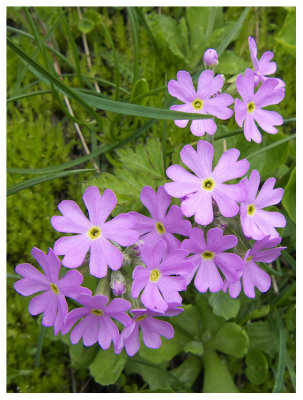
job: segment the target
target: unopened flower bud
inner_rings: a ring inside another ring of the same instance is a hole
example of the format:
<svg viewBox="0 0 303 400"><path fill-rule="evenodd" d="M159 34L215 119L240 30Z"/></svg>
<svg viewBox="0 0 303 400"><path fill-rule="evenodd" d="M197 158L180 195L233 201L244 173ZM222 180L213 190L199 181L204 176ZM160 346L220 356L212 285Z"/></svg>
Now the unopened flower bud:
<svg viewBox="0 0 303 400"><path fill-rule="evenodd" d="M218 63L218 55L215 49L207 49L204 54L203 56L203 60L205 67L215 67Z"/></svg>
<svg viewBox="0 0 303 400"><path fill-rule="evenodd" d="M134 245L133 250L136 257L140 257L143 249L144 244L143 240L138 240Z"/></svg>
<svg viewBox="0 0 303 400"><path fill-rule="evenodd" d="M119 296L125 293L126 289L126 281L124 277L120 271L112 271L111 274L110 286L114 295L117 296Z"/></svg>

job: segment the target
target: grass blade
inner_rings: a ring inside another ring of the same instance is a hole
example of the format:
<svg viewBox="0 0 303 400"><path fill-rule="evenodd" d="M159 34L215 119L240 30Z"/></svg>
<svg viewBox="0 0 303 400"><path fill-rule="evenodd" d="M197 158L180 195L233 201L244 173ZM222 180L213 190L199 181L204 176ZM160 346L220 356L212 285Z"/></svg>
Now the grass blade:
<svg viewBox="0 0 303 400"><path fill-rule="evenodd" d="M279 349L278 364L277 371L275 376L275 380L273 389L272 393L279 393L282 391L284 384L284 375L286 364L286 354L287 350L286 345L286 339L287 339L285 330L280 316L278 312L278 310L275 314L276 318L276 322L275 320L278 330L279 334Z"/></svg>
<svg viewBox="0 0 303 400"><path fill-rule="evenodd" d="M289 141L295 139L296 135L297 134L293 134L289 136L288 137L278 141L270 145L266 146L255 152L250 154L246 157L248 159L260 154L273 148Z"/></svg>
<svg viewBox="0 0 303 400"><path fill-rule="evenodd" d="M296 260L284 250L282 253L282 258L284 258L287 263L295 270L296 270Z"/></svg>
<svg viewBox="0 0 303 400"><path fill-rule="evenodd" d="M7 196L14 194L25 189L36 185L42 183L52 180L70 175L77 174L84 172L96 171L93 169L79 169L77 170L72 170L60 172L57 172L52 174L48 174L30 179L20 183L12 185L7 189Z"/></svg>
<svg viewBox="0 0 303 400"><path fill-rule="evenodd" d="M133 81L133 85L134 85L138 78L138 74L139 56L139 42L138 29L138 25L136 15L133 7L127 7L127 11L129 19L131 26L133 39L134 47L134 64Z"/></svg>

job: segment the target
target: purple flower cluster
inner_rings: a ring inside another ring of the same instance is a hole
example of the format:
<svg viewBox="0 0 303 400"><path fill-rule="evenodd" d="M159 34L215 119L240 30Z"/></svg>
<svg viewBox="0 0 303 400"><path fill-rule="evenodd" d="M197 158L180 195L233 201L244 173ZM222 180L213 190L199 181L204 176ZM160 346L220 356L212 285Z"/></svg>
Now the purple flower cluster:
<svg viewBox="0 0 303 400"><path fill-rule="evenodd" d="M117 203L115 193L107 188L101 196L98 187L88 187L83 194L83 200L88 212L88 219L75 201L65 200L58 205L61 215L51 217L51 224L56 231L69 234L58 239L47 255L37 248L32 249L32 255L40 265L44 274L28 263L17 265L16 272L23 277L13 285L17 292L25 296L41 293L30 300L29 311L33 316L43 313L42 324L48 327L54 326L54 335L70 333L70 342L75 345L81 338L85 347L97 344L106 351L112 344L118 355L124 348L129 356L136 354L140 347L140 329L144 345L150 348L161 347L161 336L171 340L174 334L173 326L164 319L183 312L181 292L186 291L192 282L200 293L224 291L237 298L243 285L243 293L250 298L255 297L255 288L264 293L270 289L271 278L257 263L274 261L285 247L276 247L282 242L276 229L287 225L284 216L278 212L265 209L279 203L283 195L283 189L274 187L276 182L274 178L267 179L259 190L261 178L258 170L253 170L248 178L249 161L241 158L239 149L231 148L216 156L217 162L213 167L214 145L201 139L196 147L186 144L180 152L181 161L191 172L177 164L168 167L166 173L171 182L167 182L156 191L149 185L141 190L142 213L132 211L109 218ZM273 111L263 110L266 106L279 103L284 98L284 88L281 80L266 77L276 72L276 64L271 61L273 54L267 51L258 61L255 40L249 37L249 47L254 69L248 69L236 79L237 89L243 100L236 99L234 108L236 122L243 127L246 139L260 143L262 138L255 122L265 131L272 134L277 133L275 126L283 124L282 116ZM233 113L229 106L235 101L228 93L220 93L225 80L222 75L214 76L212 69L201 72L196 91L188 71L179 71L176 79L168 83L168 92L185 104L171 106L173 110L203 114L208 118L192 121L190 129L194 135L214 134L218 128L212 117L227 120ZM75 269L87 264L90 275L100 279L94 293L83 285L83 275ZM214 49L209 49L204 56L205 65L215 67L219 59ZM72 298L78 305L69 311L66 298ZM189 120L176 120L175 125L185 127ZM62 264L66 269L62 276L59 256L63 256ZM180 206L171 203L172 197L180 199ZM256 240L253 245L249 244L248 239ZM242 248L237 240L241 236Z"/></svg>

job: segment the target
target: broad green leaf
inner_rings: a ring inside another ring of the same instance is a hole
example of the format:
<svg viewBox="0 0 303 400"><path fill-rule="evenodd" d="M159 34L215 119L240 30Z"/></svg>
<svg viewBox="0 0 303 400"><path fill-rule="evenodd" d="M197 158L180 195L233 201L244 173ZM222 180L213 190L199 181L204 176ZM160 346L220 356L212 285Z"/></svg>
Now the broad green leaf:
<svg viewBox="0 0 303 400"><path fill-rule="evenodd" d="M162 15L157 16L158 23L164 39L171 53L182 60L186 62L186 55L184 52L184 45L182 42L182 38L180 34L179 29L178 22L170 16Z"/></svg>
<svg viewBox="0 0 303 400"><path fill-rule="evenodd" d="M294 8L293 10L289 11L287 15L283 26L281 30L277 36L275 38L278 43L290 54L294 57L296 57L296 12Z"/></svg>
<svg viewBox="0 0 303 400"><path fill-rule="evenodd" d="M239 73L243 71L251 65L248 62L244 60L233 52L228 50L226 50L222 55L220 58L218 66L216 68L216 73L220 73L230 75L234 75Z"/></svg>
<svg viewBox="0 0 303 400"><path fill-rule="evenodd" d="M78 27L81 32L85 34L86 34L90 33L93 29L95 25L94 21L86 17L83 17L78 23Z"/></svg>
<svg viewBox="0 0 303 400"><path fill-rule="evenodd" d="M253 322L245 326L244 328L249 338L249 350L256 349L261 350L270 355L272 355L276 353L278 349L278 340L276 332L271 328L270 324L266 321L260 321L256 322Z"/></svg>
<svg viewBox="0 0 303 400"><path fill-rule="evenodd" d="M183 309L184 307L184 312L183 312L177 316L171 318L171 323L172 322L174 326L178 326L188 333L191 337L199 337L201 333L201 321L200 314L198 308L193 305L189 304L190 305L182 305Z"/></svg>
<svg viewBox="0 0 303 400"><path fill-rule="evenodd" d="M259 385L265 382L267 378L268 369L268 365L267 360L263 352L259 350L252 350L247 353L245 358L246 366L245 373L250 382L256 385Z"/></svg>
<svg viewBox="0 0 303 400"><path fill-rule="evenodd" d="M204 347L202 342L198 341L190 341L185 345L184 350L187 353L192 353L192 354L201 356L202 355L204 351Z"/></svg>
<svg viewBox="0 0 303 400"><path fill-rule="evenodd" d="M165 361L170 361L174 356L183 351L184 347L190 338L185 334L177 329L175 329L174 336L172 339L161 338L162 344L160 348L154 349L147 348L143 343L141 346L139 352L140 357L146 360L150 361L155 364L159 364Z"/></svg>
<svg viewBox="0 0 303 400"><path fill-rule="evenodd" d="M240 301L238 298L236 299L231 298L228 293L225 293L222 291L216 293L212 293L209 298L209 304L212 306L214 314L225 318L225 320L228 320L235 317L238 313L240 308Z"/></svg>
<svg viewBox="0 0 303 400"><path fill-rule="evenodd" d="M293 221L296 222L296 168L294 168L291 173L289 180L286 186L285 187L284 196L283 194L282 204L288 213L288 214Z"/></svg>
<svg viewBox="0 0 303 400"><path fill-rule="evenodd" d="M203 343L207 343L215 334L219 328L221 326L225 323L225 319L221 317L214 315L211 307L209 306L207 296L203 293L198 293L196 296L195 303L199 313L201 320L201 331L200 336L203 341Z"/></svg>
<svg viewBox="0 0 303 400"><path fill-rule="evenodd" d="M132 88L130 100L130 102L135 102L138 104L144 105L146 102L147 97L142 97L140 101L136 101L136 97L139 97L145 94L149 89L148 83L145 78L141 78L136 81Z"/></svg>
<svg viewBox="0 0 303 400"><path fill-rule="evenodd" d="M188 387L191 387L199 376L202 366L202 360L201 358L191 354L189 354L185 360L177 367L171 370L170 369L170 374L174 376L179 380L185 385Z"/></svg>
<svg viewBox="0 0 303 400"><path fill-rule="evenodd" d="M124 367L127 360L127 356L124 351L119 355L115 354L112 346L107 350L105 351L101 349L98 351L97 355L92 363L90 364L89 369L91 374L94 378L96 382L104 386L108 385L113 384L117 381Z"/></svg>
<svg viewBox="0 0 303 400"><path fill-rule="evenodd" d="M203 393L238 393L239 391L235 384L229 371L225 363L223 362L215 351L208 349L203 357L204 365L204 374Z"/></svg>
<svg viewBox="0 0 303 400"><path fill-rule="evenodd" d="M221 326L213 338L208 344L211 348L221 351L226 354L232 355L239 358L244 356L247 352L249 344L249 339L247 334L244 329L235 323L231 322L228 322Z"/></svg>
<svg viewBox="0 0 303 400"><path fill-rule="evenodd" d="M151 390L164 389L169 389L172 387L172 383L168 373L166 369L163 365L155 364L146 362L142 359L136 355L136 356L128 359L125 369L126 374L133 374L133 373L141 375L144 380L149 386Z"/></svg>
<svg viewBox="0 0 303 400"><path fill-rule="evenodd" d="M72 366L78 369L83 369L88 368L88 366L92 363L96 356L100 347L98 344L88 347L84 346L81 339L81 341L74 345L73 346L70 342L69 345L70 355Z"/></svg>
<svg viewBox="0 0 303 400"><path fill-rule="evenodd" d="M254 310L246 316L244 320L243 320L241 324L243 324L243 322L250 320L261 318L268 314L270 311L270 306L271 305L267 304L263 306Z"/></svg>
<svg viewBox="0 0 303 400"><path fill-rule="evenodd" d="M205 42L205 36L208 25L209 18L211 13L211 7L186 7L186 19L188 23L189 27L190 35L190 53L189 53L191 60L190 65L193 69L199 61L202 61L203 53L204 46Z"/></svg>

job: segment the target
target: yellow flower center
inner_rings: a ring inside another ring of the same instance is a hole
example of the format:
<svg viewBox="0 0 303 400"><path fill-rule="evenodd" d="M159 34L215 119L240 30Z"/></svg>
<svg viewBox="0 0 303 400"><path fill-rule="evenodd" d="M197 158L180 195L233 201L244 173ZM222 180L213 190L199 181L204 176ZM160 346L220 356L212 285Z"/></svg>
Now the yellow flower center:
<svg viewBox="0 0 303 400"><path fill-rule="evenodd" d="M253 216L255 212L256 208L255 208L254 204L250 204L247 209L247 213L249 216Z"/></svg>
<svg viewBox="0 0 303 400"><path fill-rule="evenodd" d="M212 178L208 178L204 180L203 180L202 184L202 188L205 190L210 191L212 191L215 185L215 183L213 179Z"/></svg>
<svg viewBox="0 0 303 400"><path fill-rule="evenodd" d="M159 234L163 235L166 231L164 227L163 223L159 222L156 222L156 230L157 230Z"/></svg>
<svg viewBox="0 0 303 400"><path fill-rule="evenodd" d="M251 113L255 110L255 106L254 102L249 102L247 105L247 110L250 114Z"/></svg>
<svg viewBox="0 0 303 400"><path fill-rule="evenodd" d="M136 321L140 321L145 319L147 316L145 313L144 315L138 316L136 319Z"/></svg>
<svg viewBox="0 0 303 400"><path fill-rule="evenodd" d="M195 99L192 103L193 108L196 110L202 110L203 108L204 102L200 99L196 98L198 99Z"/></svg>
<svg viewBox="0 0 303 400"><path fill-rule="evenodd" d="M207 250L202 253L202 258L206 260L212 260L214 256L214 253L210 251Z"/></svg>
<svg viewBox="0 0 303 400"><path fill-rule="evenodd" d="M157 269L155 269L151 271L150 274L150 281L155 282L160 278L161 274L159 270Z"/></svg>
<svg viewBox="0 0 303 400"><path fill-rule="evenodd" d="M89 238L93 240L97 238L101 235L101 230L98 226L94 226L89 229L88 234Z"/></svg>
<svg viewBox="0 0 303 400"><path fill-rule="evenodd" d="M59 290L57 285L53 283L50 283L51 290L57 295L58 295L60 291Z"/></svg>
<svg viewBox="0 0 303 400"><path fill-rule="evenodd" d="M91 312L93 315L99 316L104 315L104 312L102 310L98 309L92 309Z"/></svg>
<svg viewBox="0 0 303 400"><path fill-rule="evenodd" d="M250 256L246 259L246 263L252 260L252 256Z"/></svg>

